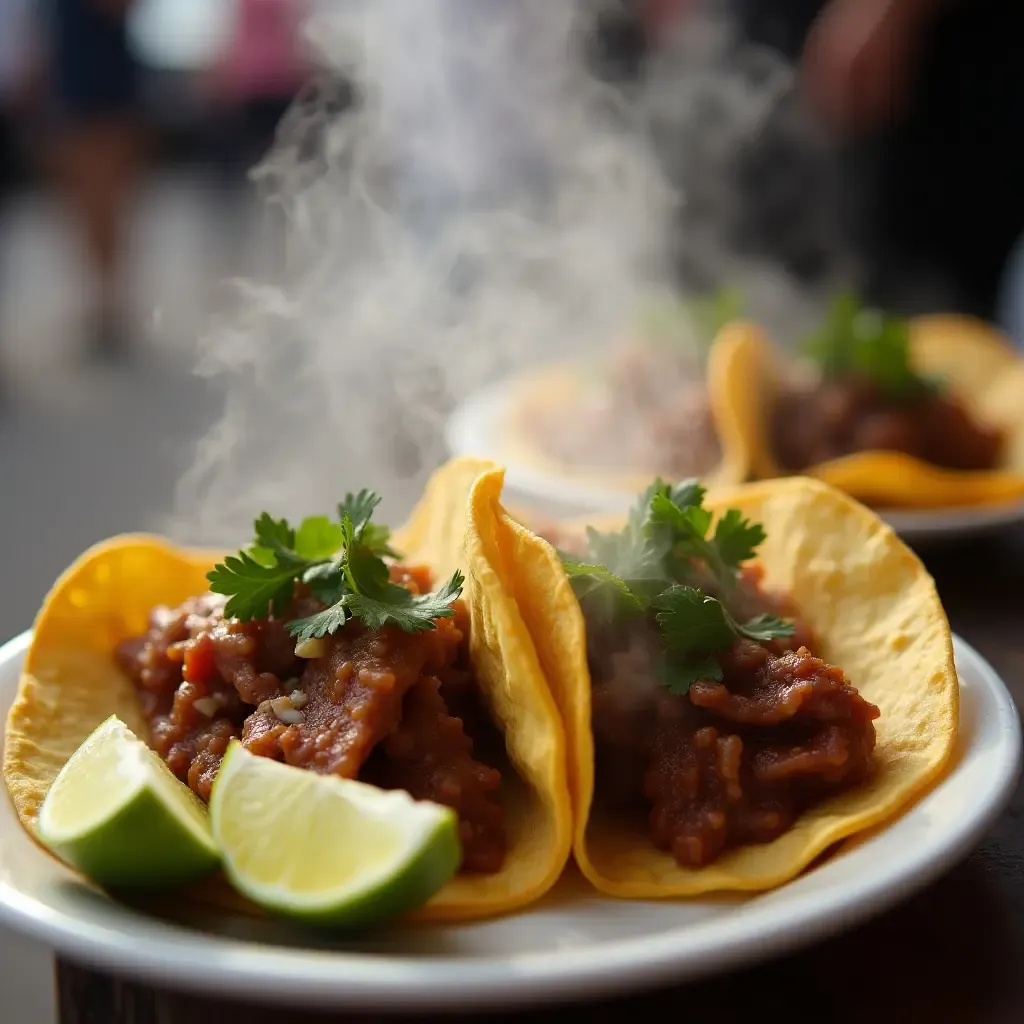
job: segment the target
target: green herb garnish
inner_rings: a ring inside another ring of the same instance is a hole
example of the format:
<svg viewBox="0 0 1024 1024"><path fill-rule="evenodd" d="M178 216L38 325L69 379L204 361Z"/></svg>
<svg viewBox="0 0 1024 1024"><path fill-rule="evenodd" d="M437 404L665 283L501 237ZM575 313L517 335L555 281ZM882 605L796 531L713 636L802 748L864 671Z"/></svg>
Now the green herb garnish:
<svg viewBox="0 0 1024 1024"><path fill-rule="evenodd" d="M317 614L286 623L290 633L301 640L327 636L339 630L351 618L357 618L372 630L391 624L409 633L436 629L434 620L453 616L452 603L460 596L465 578L458 571L435 593L415 596L409 589L391 582L386 558L398 557L389 544L390 532L386 526L372 522L372 515L381 499L375 492L364 490L355 495L348 494L338 508L336 522L324 516L308 517L294 530L285 519L276 520L264 512L254 523L254 542L248 547L218 563L207 577L212 591L226 596L225 616L245 621L284 613L293 600L296 582L304 582L317 599L329 606Z"/></svg>
<svg viewBox="0 0 1024 1024"><path fill-rule="evenodd" d="M806 355L819 365L826 379L855 375L868 378L887 396L900 401L909 401L935 392L941 384L937 379L916 373L911 363L909 326L905 320L865 306L852 293L842 293L835 296L831 303L823 326L804 341L803 348Z"/></svg>
<svg viewBox="0 0 1024 1024"><path fill-rule="evenodd" d="M728 649L738 636L763 641L794 635L794 623L764 614L740 623L729 611L729 600L738 584L741 564L751 559L766 536L761 525L747 520L737 509L730 509L713 524L712 512L702 506L706 490L693 480L672 486L658 479L645 491L630 513L626 527L618 533L601 533L589 528L587 556L579 559L564 553L559 553L578 600L591 622L607 624L652 616L663 643L662 681L673 693L684 694L697 679L721 680L723 674L714 654ZM713 588L718 596L704 592Z"/></svg>

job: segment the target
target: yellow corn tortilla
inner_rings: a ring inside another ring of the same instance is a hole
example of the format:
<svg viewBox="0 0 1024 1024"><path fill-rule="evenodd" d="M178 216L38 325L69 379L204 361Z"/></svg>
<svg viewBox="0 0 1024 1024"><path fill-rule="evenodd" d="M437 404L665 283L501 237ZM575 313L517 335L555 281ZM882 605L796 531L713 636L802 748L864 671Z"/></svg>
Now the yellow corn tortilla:
<svg viewBox="0 0 1024 1024"><path fill-rule="evenodd" d="M507 754L515 772L504 769L502 792L510 841L505 867L493 876L459 876L413 917L423 920L465 919L509 911L538 899L555 883L570 855L571 827L564 730L515 601L503 587L504 569L489 523L478 514L470 520L468 498L476 485L500 493L504 473L488 462L460 458L437 470L406 526L395 534L394 543L410 563L430 565L440 580L459 566L467 578L463 593L471 618L471 657L491 711L506 740ZM154 536L118 536L87 551L57 580L38 615L17 696L7 719L3 774L22 825L35 837L38 809L55 775L95 726L115 712L140 736L148 734L132 684L115 665L112 652L120 640L145 631L150 608L160 603L176 604L209 588L205 576L221 553L178 548ZM191 896L199 902L258 913L218 877L191 889Z"/></svg>
<svg viewBox="0 0 1024 1024"><path fill-rule="evenodd" d="M554 407L571 408L585 382L580 366L576 364L560 364L524 377L514 385L501 440L500 457L504 462L577 482L582 485L630 494L641 490L654 475L666 471L662 466L641 466L629 473L602 471L587 466L567 463L547 454L524 425L543 411ZM747 480L750 470L741 421L736 416L727 369L731 369L727 348L716 340L709 348L706 380L722 459L715 470L702 479L706 487L727 486Z"/></svg>
<svg viewBox="0 0 1024 1024"><path fill-rule="evenodd" d="M1024 367L1024 360L999 333L982 321L962 316L932 315L909 320L911 354L916 370L945 378L950 392L978 421L1004 430L1008 442L1002 468L994 471L957 471L934 466L900 452L862 451L810 467L804 471L877 508L922 509L998 505L1024 498ZM748 322L736 322L723 329L717 342L721 347L722 374L738 426L738 443L745 453L743 459L756 480L784 475L773 455L767 417L787 364L758 325Z"/></svg>
<svg viewBox="0 0 1024 1024"><path fill-rule="evenodd" d="M878 773L870 783L827 800L802 815L791 829L771 843L736 848L705 868L687 869L653 846L643 825L593 815L594 751L591 723L591 682L587 663L585 621L554 548L519 526L516 592L526 595L521 607L566 726L570 752L570 781L574 811L574 857L584 875L602 892L627 899L693 896L714 891L768 890L794 877L835 842L890 820L937 779L953 752L958 722L958 690L950 629L933 581L920 561L874 513L819 480L796 477L741 486L709 496L706 504L717 516L730 507L763 524L768 536L757 557L766 570L765 585L791 592L800 614L822 638L818 655L841 667L866 699L882 709L876 723ZM600 530L620 529L624 522L608 516L588 521ZM582 522L563 525L563 529L582 532Z"/></svg>

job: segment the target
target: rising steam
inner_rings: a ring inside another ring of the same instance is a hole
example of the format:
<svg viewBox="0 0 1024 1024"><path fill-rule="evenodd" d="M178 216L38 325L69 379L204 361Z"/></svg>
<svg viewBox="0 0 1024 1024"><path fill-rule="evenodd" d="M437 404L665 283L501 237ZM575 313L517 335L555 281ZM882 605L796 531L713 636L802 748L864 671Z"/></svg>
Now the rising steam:
<svg viewBox="0 0 1024 1024"><path fill-rule="evenodd" d="M236 309L203 339L200 373L221 378L226 390L224 416L199 446L194 466L181 482L172 533L211 543L238 541L261 508L295 516L332 508L344 490L373 485L386 492L385 514L400 517L430 469L443 459L442 424L455 403L480 385L536 362L591 351L623 334L644 295L682 280L700 288L735 282L746 290L752 310L781 331L806 318L806 297L784 274L735 255L750 204L762 209L792 168L743 184L736 167L792 94L791 74L779 58L736 42L725 21L706 13L652 59L640 81L614 84L597 75L589 56L597 3L565 0L328 0L313 13L307 33L323 70L282 124L277 143L256 173L268 201L285 222L286 268L275 281L239 284ZM833 228L813 214L803 230L835 269L840 255Z"/></svg>

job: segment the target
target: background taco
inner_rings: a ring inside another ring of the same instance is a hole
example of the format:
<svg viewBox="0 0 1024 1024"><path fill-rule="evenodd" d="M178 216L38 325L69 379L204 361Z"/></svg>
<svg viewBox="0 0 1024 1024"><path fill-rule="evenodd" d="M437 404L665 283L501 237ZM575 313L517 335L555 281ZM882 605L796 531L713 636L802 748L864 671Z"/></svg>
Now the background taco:
<svg viewBox="0 0 1024 1024"><path fill-rule="evenodd" d="M696 476L715 486L736 483L745 479L748 471L725 384L720 348L715 339L720 326L739 314L741 300L733 290L682 303L677 301L652 304L629 342L615 347L591 364L575 362L547 367L521 378L513 388L502 439L502 457L505 462L628 494L640 488L657 472L677 477Z"/></svg>
<svg viewBox="0 0 1024 1024"><path fill-rule="evenodd" d="M279 615L226 613L250 598L245 591L206 578L219 554L178 548L149 536L119 536L84 553L56 582L36 620L18 695L8 717L3 774L23 826L34 835L41 802L56 774L94 727L113 713L150 742L183 781L205 800L230 737L240 736L249 749L305 768L352 777L452 805L460 815L463 861L459 875L419 912L424 919L465 918L506 911L537 899L556 881L569 855L570 829L564 732L514 600L503 587L499 556L480 521L467 516L468 497L478 479L501 489L501 472L488 463L461 458L438 470L405 528L390 540L361 495L347 498L365 571L374 571L390 547L403 555L389 565L394 595L419 595L425 603L398 602L392 613L440 616L427 631L374 621L388 610L350 619L326 637L309 627L297 641L284 624L302 613L308 621L331 610L317 587L298 582L275 609ZM308 521L285 542L289 548L327 548L335 526L324 519ZM238 907L242 899L218 882L193 889L195 899ZM466 574L461 601L424 597L460 569ZM268 519L256 527L259 541L270 544L280 524ZM455 615L446 618L440 604L451 605Z"/></svg>
<svg viewBox="0 0 1024 1024"><path fill-rule="evenodd" d="M1018 398L1024 388L1024 361L995 330L972 318L936 315L904 320L861 307L851 296L838 296L821 331L807 340L800 360L784 359L757 325L743 321L728 325L719 337L723 375L739 429L736 433L754 478L770 478L793 473L811 474L877 508L930 508L997 504L1024 497L1024 406Z"/></svg>
<svg viewBox="0 0 1024 1024"><path fill-rule="evenodd" d="M604 519L588 543L581 524L564 524L550 536L562 550L518 527L521 606L568 730L575 826L574 857L591 883L613 896L645 898L770 888L795 876L834 842L888 820L937 778L951 755L957 730L958 692L949 627L932 580L916 557L872 512L817 480L792 478L740 487L702 503L692 486L657 485L641 499L628 522Z"/></svg>

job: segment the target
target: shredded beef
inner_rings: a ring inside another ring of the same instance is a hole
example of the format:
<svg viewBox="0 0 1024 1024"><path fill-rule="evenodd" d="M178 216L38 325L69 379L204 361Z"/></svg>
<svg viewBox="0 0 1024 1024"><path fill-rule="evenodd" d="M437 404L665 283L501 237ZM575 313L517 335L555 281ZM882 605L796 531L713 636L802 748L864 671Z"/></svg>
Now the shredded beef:
<svg viewBox="0 0 1024 1024"><path fill-rule="evenodd" d="M896 403L867 378L851 375L842 379L826 381L813 388L787 388L776 401L771 429L778 458L785 470L796 472L825 461L859 451L882 450L902 452L937 466L958 470L987 470L999 465L1006 441L1002 433L975 420L958 400L946 394L925 394L909 402Z"/></svg>
<svg viewBox="0 0 1024 1024"><path fill-rule="evenodd" d="M499 871L505 854L504 811L494 798L501 774L473 757L474 739L489 739L495 731L483 707L468 655L468 613L459 601L453 618L438 620L434 630L413 634L392 627L371 632L355 621L324 641L320 657L298 658L286 621L311 614L323 607L300 591L287 616L244 623L224 618L224 598L210 594L190 599L177 608L157 607L152 611L147 633L125 640L116 650L117 661L138 687L140 704L150 727L150 744L175 774L206 801L230 740L237 738L253 753L319 772L354 778L369 773L379 785L407 789L416 799L430 799L452 806L460 816L464 871ZM421 567L392 566L391 580L420 594L431 590L430 573Z"/></svg>
<svg viewBox="0 0 1024 1024"><path fill-rule="evenodd" d="M502 808L491 799L501 782L500 773L473 758L473 741L465 734L461 719L450 715L440 692L440 679L423 675L408 693L398 727L381 744L365 775L365 779L382 787L407 790L414 798L434 801L451 807L458 813L463 853L462 870L489 874L500 869L505 853L505 837Z"/></svg>
<svg viewBox="0 0 1024 1024"><path fill-rule="evenodd" d="M624 641L595 631L589 654L594 679L592 708L598 793L605 806L647 806L652 841L686 867L703 867L734 846L772 841L788 829L800 813L816 801L870 778L878 709L863 699L838 668L825 663L796 641L812 632L799 622L793 639L763 644L743 639L718 657L723 680L697 680L683 698L667 692L656 681L652 668L657 637L643 626L634 629L621 650L613 650Z"/></svg>
<svg viewBox="0 0 1024 1024"><path fill-rule="evenodd" d="M393 627L370 632L354 621L326 641L326 655L309 661L298 686L306 699L302 724L285 725L268 704L261 705L246 721L243 743L253 752L285 761L296 766L355 779L374 746L398 727L405 694L424 671L438 671L459 641L450 620L441 620L436 630L413 635Z"/></svg>

